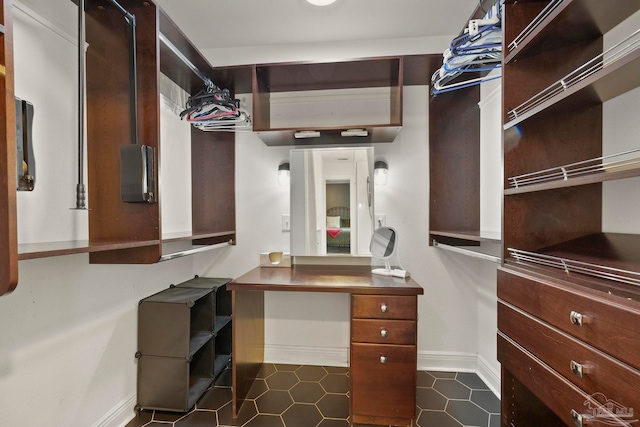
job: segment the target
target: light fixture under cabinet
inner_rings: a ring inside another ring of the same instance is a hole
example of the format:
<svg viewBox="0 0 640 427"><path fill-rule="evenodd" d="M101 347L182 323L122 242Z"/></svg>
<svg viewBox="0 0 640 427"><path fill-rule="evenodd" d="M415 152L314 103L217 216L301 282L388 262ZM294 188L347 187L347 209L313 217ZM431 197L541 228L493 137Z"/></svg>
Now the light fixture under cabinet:
<svg viewBox="0 0 640 427"><path fill-rule="evenodd" d="M327 6L334 3L337 0L305 0L309 3L315 6Z"/></svg>
<svg viewBox="0 0 640 427"><path fill-rule="evenodd" d="M349 130L342 131L341 134L342 137L351 137L355 136L360 137L364 137L368 136L368 131L365 129L347 129Z"/></svg>
<svg viewBox="0 0 640 427"><path fill-rule="evenodd" d="M299 131L294 133L294 137L297 139L314 138L320 137L320 132L318 131Z"/></svg>

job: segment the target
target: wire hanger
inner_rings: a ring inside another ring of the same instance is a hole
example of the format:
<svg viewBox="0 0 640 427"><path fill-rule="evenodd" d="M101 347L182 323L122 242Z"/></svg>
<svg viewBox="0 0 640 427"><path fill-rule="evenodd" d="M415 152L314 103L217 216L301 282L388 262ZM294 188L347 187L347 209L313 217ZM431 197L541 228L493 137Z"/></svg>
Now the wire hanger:
<svg viewBox="0 0 640 427"><path fill-rule="evenodd" d="M222 130L227 131L246 130L251 128L251 121L249 115L240 109L240 100L232 98L228 89L220 89L208 79L205 82L206 88L191 97L187 100L186 107L180 114L181 119L185 120L197 128L204 131L211 131Z"/></svg>
<svg viewBox="0 0 640 427"><path fill-rule="evenodd" d="M464 75L467 73L488 72L501 67L502 55L502 44L501 9L500 0L496 2L481 20L471 20L462 35L452 40L449 47L443 54L443 65L431 76L431 92L435 95L477 85L487 81L493 80L502 77L494 74L489 77L481 77L469 78Z"/></svg>

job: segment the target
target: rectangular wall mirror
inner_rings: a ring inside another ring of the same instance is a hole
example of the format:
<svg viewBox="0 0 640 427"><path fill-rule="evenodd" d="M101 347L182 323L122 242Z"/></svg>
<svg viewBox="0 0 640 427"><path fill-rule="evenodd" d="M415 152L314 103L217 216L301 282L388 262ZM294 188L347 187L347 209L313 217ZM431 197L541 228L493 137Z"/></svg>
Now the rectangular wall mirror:
<svg viewBox="0 0 640 427"><path fill-rule="evenodd" d="M371 146L361 148L329 148L297 149L291 150L290 166L291 170L291 254L297 256L314 256L337 255L370 256L369 247L374 225L373 169L374 150Z"/></svg>

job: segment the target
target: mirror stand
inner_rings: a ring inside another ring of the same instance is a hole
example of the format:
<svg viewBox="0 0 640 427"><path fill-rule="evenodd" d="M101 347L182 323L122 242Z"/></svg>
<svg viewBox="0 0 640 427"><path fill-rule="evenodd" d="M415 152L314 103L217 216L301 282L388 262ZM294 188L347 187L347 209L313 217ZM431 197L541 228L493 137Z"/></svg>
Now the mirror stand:
<svg viewBox="0 0 640 427"><path fill-rule="evenodd" d="M372 274L405 278L409 277L410 273L403 269L392 269L391 267L390 258L395 254L398 241L397 232L392 227L380 227L375 230L370 243L370 251L373 257L379 259L383 259L385 263L385 268L377 268L372 270Z"/></svg>

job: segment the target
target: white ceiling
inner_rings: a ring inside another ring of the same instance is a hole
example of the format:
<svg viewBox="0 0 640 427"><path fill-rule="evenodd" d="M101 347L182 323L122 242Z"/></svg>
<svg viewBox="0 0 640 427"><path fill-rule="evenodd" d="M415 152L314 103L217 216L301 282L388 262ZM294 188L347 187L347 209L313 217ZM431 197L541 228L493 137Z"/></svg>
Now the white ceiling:
<svg viewBox="0 0 640 427"><path fill-rule="evenodd" d="M477 5L479 0L338 0L332 5L325 7L313 6L303 0L154 0L168 14L199 49L315 43L357 40L367 40L457 35Z"/></svg>
<svg viewBox="0 0 640 427"><path fill-rule="evenodd" d="M314 6L303 0L154 0L175 22L199 50L226 48L254 48L253 52L260 51L260 47L275 46L302 49L312 49L325 43L348 42L353 41L355 45L363 41L375 44L378 39L383 43L396 39L409 39L420 40L425 37L458 35L480 0L338 0L332 5L325 7ZM15 0L14 3L23 4L63 28L71 34L77 34L77 6L70 0Z"/></svg>

